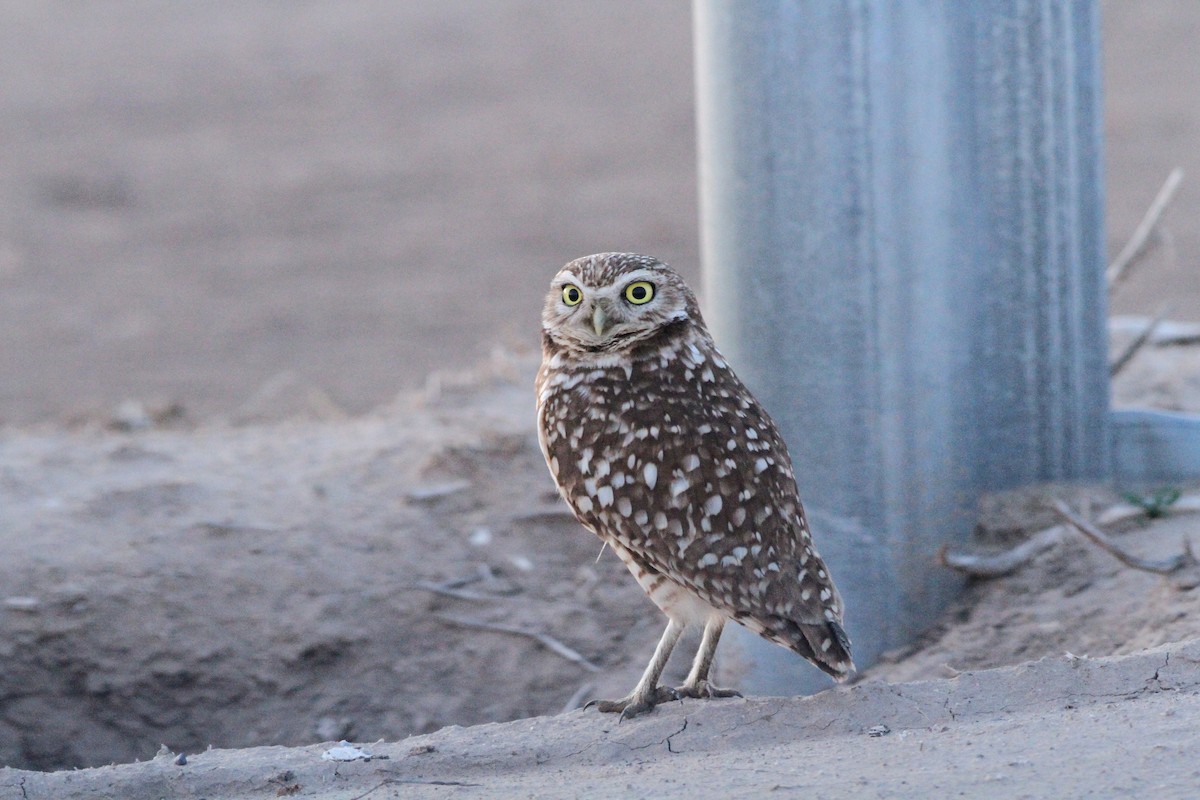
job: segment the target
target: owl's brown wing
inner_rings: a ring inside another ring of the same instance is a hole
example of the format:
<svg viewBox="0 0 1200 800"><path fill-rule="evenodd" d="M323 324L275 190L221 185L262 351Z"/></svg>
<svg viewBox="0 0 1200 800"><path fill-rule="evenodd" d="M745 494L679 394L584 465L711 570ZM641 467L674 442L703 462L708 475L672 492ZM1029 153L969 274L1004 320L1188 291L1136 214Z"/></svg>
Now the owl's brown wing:
<svg viewBox="0 0 1200 800"><path fill-rule="evenodd" d="M849 641L841 625L843 604L825 565L813 544L785 443L772 419L727 368L715 371L712 387L701 383L688 417L694 421L675 436L662 437L655 486L639 498L657 508L646 531L632 549L657 571L695 591L702 599L764 636L799 653L834 677L844 677L852 668ZM683 406L683 398L665 407Z"/></svg>
<svg viewBox="0 0 1200 800"><path fill-rule="evenodd" d="M542 388L540 414L543 445L559 488L581 522L602 538L614 540L646 567L695 592L703 600L759 633L798 652L837 677L849 670L848 643L841 628L842 602L811 540L786 448L772 420L709 344L681 343L676 353L585 374L557 375L557 387Z"/></svg>

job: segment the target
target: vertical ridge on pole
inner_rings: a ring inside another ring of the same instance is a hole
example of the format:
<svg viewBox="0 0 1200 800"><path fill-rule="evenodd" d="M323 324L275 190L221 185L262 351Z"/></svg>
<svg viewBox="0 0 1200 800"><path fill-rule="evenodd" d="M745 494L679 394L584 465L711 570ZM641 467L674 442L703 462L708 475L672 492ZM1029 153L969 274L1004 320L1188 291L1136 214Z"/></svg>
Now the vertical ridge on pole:
<svg viewBox="0 0 1200 800"><path fill-rule="evenodd" d="M978 493L1043 480L1103 477L1109 471L1097 5L1095 0L1038 1L870 0L694 0L704 296L709 323L741 375L776 417L788 441L817 542L841 586L860 667L928 627L958 587L932 563L936 548L969 532ZM783 651L734 635L734 660L747 664L750 691L788 693L820 685Z"/></svg>

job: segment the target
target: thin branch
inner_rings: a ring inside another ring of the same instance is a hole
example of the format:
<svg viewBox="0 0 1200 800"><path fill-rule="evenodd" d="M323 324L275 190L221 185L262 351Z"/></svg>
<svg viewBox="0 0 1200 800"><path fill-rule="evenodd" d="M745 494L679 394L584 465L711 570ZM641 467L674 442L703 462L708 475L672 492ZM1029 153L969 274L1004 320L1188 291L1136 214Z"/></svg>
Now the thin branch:
<svg viewBox="0 0 1200 800"><path fill-rule="evenodd" d="M566 702L559 713L566 713L580 708L585 698L589 696L595 689L595 685L590 682L584 682Z"/></svg>
<svg viewBox="0 0 1200 800"><path fill-rule="evenodd" d="M1110 292L1126 277L1131 268L1147 250L1147 245L1165 210L1172 200L1184 176L1182 168L1177 167L1172 170L1128 242L1106 270L1106 279Z"/></svg>
<svg viewBox="0 0 1200 800"><path fill-rule="evenodd" d="M994 554L980 554L953 552L944 547L938 552L938 560L941 565L976 577L999 577L1012 573L1041 553L1053 547L1061 541L1066 531L1063 525L1057 525L1041 531L1009 550Z"/></svg>
<svg viewBox="0 0 1200 800"><path fill-rule="evenodd" d="M1161 306L1155 316L1151 319L1143 330L1139 333L1110 365L1110 377L1115 377L1151 339L1153 335L1170 311L1170 304L1166 303Z"/></svg>
<svg viewBox="0 0 1200 800"><path fill-rule="evenodd" d="M1145 515L1145 507L1128 504L1120 504L1113 507L1097 518L1097 524L1105 525ZM1164 509L1169 517L1181 513L1193 513L1200 512L1200 495L1183 495L1172 502Z"/></svg>
<svg viewBox="0 0 1200 800"><path fill-rule="evenodd" d="M1141 558L1128 553L1121 548L1096 527L1077 516L1062 500L1055 500L1052 506L1053 510L1063 519L1095 544L1116 558L1128 567L1157 574L1168 575L1189 567L1197 566L1197 560L1191 549L1190 542L1185 538L1183 552L1169 559L1154 560Z"/></svg>
<svg viewBox="0 0 1200 800"><path fill-rule="evenodd" d="M412 585L416 588L422 589L436 594L463 600L485 602L493 602L502 598L497 595L490 595L454 588L446 584L440 584L422 581Z"/></svg>
<svg viewBox="0 0 1200 800"><path fill-rule="evenodd" d="M1153 331L1148 344L1158 347L1184 346L1200 344L1200 324L1175 320L1165 320ZM1126 315L1110 317L1109 325L1111 332L1139 334L1150 321L1150 317Z"/></svg>
<svg viewBox="0 0 1200 800"><path fill-rule="evenodd" d="M546 634L517 627L480 622L439 615L435 615L436 619L451 625L464 628L505 633L521 636L535 640L543 646L567 660L579 665L592 672L600 672L601 668L571 648L554 638Z"/></svg>
<svg viewBox="0 0 1200 800"><path fill-rule="evenodd" d="M1037 556L1062 541L1066 528L1060 524L1036 533L1024 542L1009 550L1000 553L990 554L955 552L943 546L938 554L938 562L944 566L974 577L993 578L1010 574L1031 561ZM1097 519L1098 525L1110 525L1127 520L1146 517L1146 509L1130 504L1118 504L1104 511ZM1200 495L1188 495L1180 498L1170 505L1169 514L1200 512Z"/></svg>
<svg viewBox="0 0 1200 800"><path fill-rule="evenodd" d="M367 791L352 798L349 800L363 800L382 788L393 785L406 785L404 784L439 786L466 787L478 787L482 784L461 782L457 781L386 778L375 786Z"/></svg>

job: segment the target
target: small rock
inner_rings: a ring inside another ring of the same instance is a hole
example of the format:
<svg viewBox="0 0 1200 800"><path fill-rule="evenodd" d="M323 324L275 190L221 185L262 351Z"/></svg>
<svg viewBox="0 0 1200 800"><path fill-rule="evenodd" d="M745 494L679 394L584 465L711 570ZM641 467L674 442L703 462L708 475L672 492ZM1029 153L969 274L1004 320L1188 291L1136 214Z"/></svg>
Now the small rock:
<svg viewBox="0 0 1200 800"><path fill-rule="evenodd" d="M867 729L866 733L869 737L878 738L886 735L891 732L890 728L886 725L880 724Z"/></svg>
<svg viewBox="0 0 1200 800"><path fill-rule="evenodd" d="M534 564L530 558L520 555L515 555L510 557L510 562L518 569L524 572L531 572L534 568Z"/></svg>
<svg viewBox="0 0 1200 800"><path fill-rule="evenodd" d="M150 428L153 424L153 419L143 403L136 400L126 400L117 407L110 421L110 427L122 431L135 431Z"/></svg>
<svg viewBox="0 0 1200 800"><path fill-rule="evenodd" d="M491 543L493 536L491 530L485 527L478 527L468 537L469 543L474 546L485 546Z"/></svg>
<svg viewBox="0 0 1200 800"><path fill-rule="evenodd" d="M458 480L412 488L408 493L408 498L415 501L427 501L439 499L468 489L471 485L469 481L463 480Z"/></svg>
<svg viewBox="0 0 1200 800"><path fill-rule="evenodd" d="M175 759L173 763L178 766L182 766L187 765L188 761L185 753L181 752Z"/></svg>
<svg viewBox="0 0 1200 800"><path fill-rule="evenodd" d="M359 748L352 746L349 742L342 740L338 745L324 752L320 758L327 760L341 762L349 762L361 760L366 761L371 760L374 756L370 753Z"/></svg>
<svg viewBox="0 0 1200 800"><path fill-rule="evenodd" d="M35 597L25 596L6 597L3 601L3 607L9 610L25 612L31 613L39 610L41 603L39 599Z"/></svg>

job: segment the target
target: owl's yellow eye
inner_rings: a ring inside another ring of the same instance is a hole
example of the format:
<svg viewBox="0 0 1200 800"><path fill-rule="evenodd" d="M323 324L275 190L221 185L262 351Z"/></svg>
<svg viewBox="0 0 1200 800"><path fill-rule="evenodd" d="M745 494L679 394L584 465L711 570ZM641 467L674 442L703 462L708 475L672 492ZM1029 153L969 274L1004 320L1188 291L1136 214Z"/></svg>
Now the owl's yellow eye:
<svg viewBox="0 0 1200 800"><path fill-rule="evenodd" d="M654 285L645 281L637 281L627 286L624 291L624 296L627 301L635 305L640 305L648 302L653 298L655 290Z"/></svg>
<svg viewBox="0 0 1200 800"><path fill-rule="evenodd" d="M569 306L577 306L582 300L582 293L579 288L572 284L568 284L563 287L562 298L564 303Z"/></svg>

